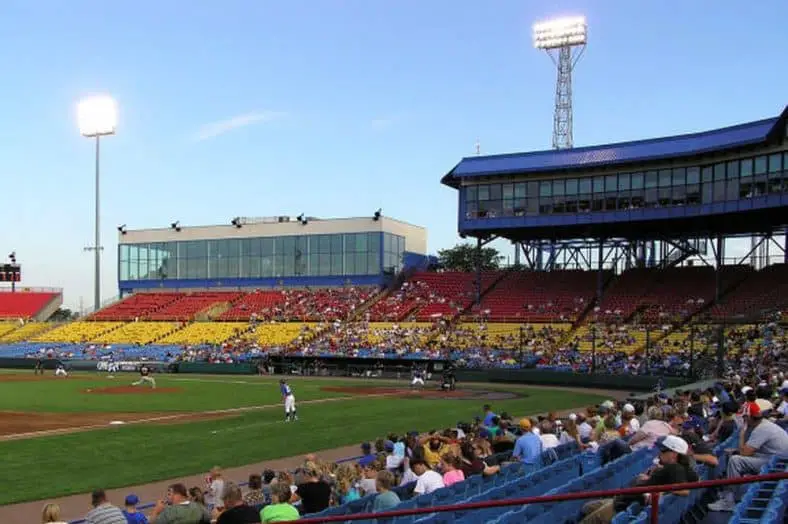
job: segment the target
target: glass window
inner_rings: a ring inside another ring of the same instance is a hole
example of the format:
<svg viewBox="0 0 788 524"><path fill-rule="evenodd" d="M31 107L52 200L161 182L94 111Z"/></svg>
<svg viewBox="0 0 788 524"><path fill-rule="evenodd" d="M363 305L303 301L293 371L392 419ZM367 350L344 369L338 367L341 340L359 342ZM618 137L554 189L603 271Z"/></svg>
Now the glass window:
<svg viewBox="0 0 788 524"><path fill-rule="evenodd" d="M489 187L489 200L500 200L502 191L502 184L491 184Z"/></svg>
<svg viewBox="0 0 788 524"><path fill-rule="evenodd" d="M739 184L739 178L730 178L727 180L726 195L726 200L735 200L739 198L739 193L740 189Z"/></svg>
<svg viewBox="0 0 788 524"><path fill-rule="evenodd" d="M591 193L592 186L592 182L591 178L580 178L579 181L579 194L587 194Z"/></svg>
<svg viewBox="0 0 788 524"><path fill-rule="evenodd" d="M514 184L503 184L502 189L502 198L505 199L513 199L514 197Z"/></svg>
<svg viewBox="0 0 788 524"><path fill-rule="evenodd" d="M333 254L342 253L343 249L343 236L340 234L334 234L330 236L330 245L331 243L330 252ZM364 238L365 249L366 247L366 235L362 233L362 234L357 235Z"/></svg>
<svg viewBox="0 0 788 524"><path fill-rule="evenodd" d="M242 255L246 257L259 257L261 254L261 244L259 238L253 238L249 239L243 239L241 247L242 251Z"/></svg>
<svg viewBox="0 0 788 524"><path fill-rule="evenodd" d="M535 181L531 181L527 183L527 195L525 196L532 197L537 197L539 194L539 182Z"/></svg>
<svg viewBox="0 0 788 524"><path fill-rule="evenodd" d="M564 180L562 179L560 180L555 180L553 181L553 185L552 192L553 190L553 195L558 196L563 196L564 194L565 187Z"/></svg>
<svg viewBox="0 0 788 524"><path fill-rule="evenodd" d="M269 255L273 255L274 251L274 240L271 236L270 238L263 238L260 240L261 244L261 254L264 256Z"/></svg>
<svg viewBox="0 0 788 524"><path fill-rule="evenodd" d="M517 183L514 185L515 197L516 198L524 198L526 195L526 184L524 183Z"/></svg>
<svg viewBox="0 0 788 524"><path fill-rule="evenodd" d="M700 183L700 171L699 167L691 167L687 169L687 184L696 184Z"/></svg>
<svg viewBox="0 0 788 524"><path fill-rule="evenodd" d="M604 177L594 177L593 180L593 192L596 193L603 193L604 191Z"/></svg>
<svg viewBox="0 0 788 524"><path fill-rule="evenodd" d="M378 274L380 271L379 257L379 253L367 253L367 261L366 274ZM398 271L401 267L401 256L395 262L395 271Z"/></svg>
<svg viewBox="0 0 788 524"><path fill-rule="evenodd" d="M701 175L702 181L703 183L712 182L713 180L713 170L711 166L707 166L702 168Z"/></svg>
<svg viewBox="0 0 788 524"><path fill-rule="evenodd" d="M755 158L754 167L754 172L756 175L763 174L767 172L767 156L759 156Z"/></svg>
<svg viewBox="0 0 788 524"><path fill-rule="evenodd" d="M686 182L686 168L676 168L672 170L672 186L684 186Z"/></svg>
<svg viewBox="0 0 788 524"><path fill-rule="evenodd" d="M489 186L485 185L481 185L479 186L478 187L478 200L483 201L489 200Z"/></svg>
<svg viewBox="0 0 788 524"><path fill-rule="evenodd" d="M551 196L551 182L549 181L543 181L540 183L539 196L542 197L547 197Z"/></svg>
<svg viewBox="0 0 788 524"><path fill-rule="evenodd" d="M658 176L657 171L647 171L645 175L645 188L656 188L658 184Z"/></svg>
<svg viewBox="0 0 788 524"><path fill-rule="evenodd" d="M567 195L574 195L578 194L578 179L572 178L566 180L565 193Z"/></svg>
<svg viewBox="0 0 788 524"><path fill-rule="evenodd" d="M367 238L368 252L372 252L377 253L380 251L381 241L381 234L376 232L371 233L367 233Z"/></svg>
<svg viewBox="0 0 788 524"><path fill-rule="evenodd" d="M777 154L773 154L769 156L769 162L768 169L769 173L776 173L782 171L782 155L778 153Z"/></svg>
<svg viewBox="0 0 788 524"><path fill-rule="evenodd" d="M605 177L605 192L615 192L618 190L617 183L618 179L617 175L609 175Z"/></svg>
<svg viewBox="0 0 788 524"><path fill-rule="evenodd" d="M618 180L618 186L619 184L618 191L628 191L630 188L630 174L625 173L619 175Z"/></svg>
<svg viewBox="0 0 788 524"><path fill-rule="evenodd" d="M753 172L753 159L745 159L740 162L740 169L741 177L747 177L752 176Z"/></svg>
<svg viewBox="0 0 788 524"><path fill-rule="evenodd" d="M668 187L672 185L672 174L670 169L666 169L664 170L660 170L658 174L659 187Z"/></svg>
<svg viewBox="0 0 788 524"><path fill-rule="evenodd" d="M713 166L713 177L715 182L725 180L725 163L718 163Z"/></svg>
<svg viewBox="0 0 788 524"><path fill-rule="evenodd" d="M329 235L320 235L318 242L318 252L321 254L329 254L331 251L331 239ZM321 264L322 266L322 261Z"/></svg>
<svg viewBox="0 0 788 524"><path fill-rule="evenodd" d="M731 161L727 163L726 176L728 180L734 179L738 179L739 175L739 161Z"/></svg>
<svg viewBox="0 0 788 524"><path fill-rule="evenodd" d="M631 176L631 189L635 190L638 189L643 189L644 185L643 177L643 173L633 173Z"/></svg>
<svg viewBox="0 0 788 524"><path fill-rule="evenodd" d="M286 236L288 237L283 237L281 254L291 258L295 251L295 237L291 236Z"/></svg>
<svg viewBox="0 0 788 524"><path fill-rule="evenodd" d="M468 202L476 201L477 197L477 187L475 186L469 186L465 188L465 201Z"/></svg>

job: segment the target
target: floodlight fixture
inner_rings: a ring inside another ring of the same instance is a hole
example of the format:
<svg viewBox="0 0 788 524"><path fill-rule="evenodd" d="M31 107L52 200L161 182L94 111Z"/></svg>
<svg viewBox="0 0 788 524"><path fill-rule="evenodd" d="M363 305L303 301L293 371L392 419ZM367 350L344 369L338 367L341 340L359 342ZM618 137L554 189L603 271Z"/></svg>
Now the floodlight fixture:
<svg viewBox="0 0 788 524"><path fill-rule="evenodd" d="M302 224L300 225L305 226L308 224L308 220L305 215L305 213L301 213L297 218L297 220Z"/></svg>
<svg viewBox="0 0 788 524"><path fill-rule="evenodd" d="M378 208L380 209L376 210L373 216L373 220L375 221L379 221L382 216L382 208Z"/></svg>
<svg viewBox="0 0 788 524"><path fill-rule="evenodd" d="M239 229L242 227L242 223L240 217L236 217L231 220L231 225L232 225Z"/></svg>
<svg viewBox="0 0 788 524"><path fill-rule="evenodd" d="M180 222L178 221L174 221L176 222L171 223L170 227L177 232L180 232L181 230Z"/></svg>
<svg viewBox="0 0 788 524"><path fill-rule="evenodd" d="M533 44L535 48L546 51L557 67L557 75L554 114L552 145L554 149L573 148L572 71L582 55L586 47L588 26L584 16L570 17L558 18L534 24L533 29Z"/></svg>
<svg viewBox="0 0 788 524"><path fill-rule="evenodd" d="M560 47L585 45L587 42L587 25L585 17L580 16L578 17L571 17L559 18L543 22L537 23L533 25L533 43L535 48L544 50L562 48Z"/></svg>
<svg viewBox="0 0 788 524"><path fill-rule="evenodd" d="M80 101L77 107L77 116L79 129L81 134L86 137L95 137L115 134L118 115L116 103L113 98L105 95L88 97Z"/></svg>
<svg viewBox="0 0 788 524"><path fill-rule="evenodd" d="M122 235L126 235L127 233L126 224L123 224L119 226L118 225L117 229Z"/></svg>

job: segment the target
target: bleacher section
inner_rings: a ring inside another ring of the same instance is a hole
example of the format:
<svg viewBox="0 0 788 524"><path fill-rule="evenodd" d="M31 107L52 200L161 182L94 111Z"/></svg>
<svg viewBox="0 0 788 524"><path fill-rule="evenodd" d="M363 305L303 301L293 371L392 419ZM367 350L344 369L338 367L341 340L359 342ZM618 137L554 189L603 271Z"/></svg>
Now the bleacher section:
<svg viewBox="0 0 788 524"><path fill-rule="evenodd" d="M14 324L15 329L0 337L0 343L10 343L30 340L44 332L57 326L55 323L35 322L29 322L21 326Z"/></svg>
<svg viewBox="0 0 788 524"><path fill-rule="evenodd" d="M216 320L225 321L249 321L253 315L268 319L274 316L274 310L284 303L286 295L281 290L271 291L267 291L255 290L254 292L248 293L235 302L232 307L219 316Z"/></svg>
<svg viewBox="0 0 788 524"><path fill-rule="evenodd" d="M556 270L548 272L518 271L509 272L484 296L480 308L474 307L474 313L483 313L485 317L494 322L540 322L575 321L589 305L596 294L598 273L593 271ZM610 273L605 271L604 278L609 278Z"/></svg>
<svg viewBox="0 0 788 524"><path fill-rule="evenodd" d="M69 323L31 338L31 341L42 342L56 342L71 343L94 342L103 334L111 330L116 329L123 324L120 322L98 321L78 321Z"/></svg>
<svg viewBox="0 0 788 524"><path fill-rule="evenodd" d="M62 294L53 292L19 291L11 292L7 290L0 290L0 319L25 319L34 318L38 315L54 301L62 301Z"/></svg>
<svg viewBox="0 0 788 524"><path fill-rule="evenodd" d="M163 344L172 344L193 346L206 344L217 345L237 336L249 329L249 324L242 322L198 322L187 325L184 329L173 332L159 340L158 343Z"/></svg>
<svg viewBox="0 0 788 524"><path fill-rule="evenodd" d="M181 299L184 295L180 293L171 293L138 293L99 311L90 317L90 320L96 320L105 321L109 320L122 321L131 321L142 318L149 314L154 312L171 303Z"/></svg>
<svg viewBox="0 0 788 524"><path fill-rule="evenodd" d="M757 272L752 274L732 291L723 297L720 302L711 308L711 317L716 320L735 318L741 316L759 315L765 312L779 310L788 306L788 264L776 264L767 267Z"/></svg>
<svg viewBox="0 0 788 524"><path fill-rule="evenodd" d="M155 342L174 331L178 328L178 324L171 322L151 322L142 321L127 323L118 328L93 337L91 341L107 344L124 343L138 344L143 345Z"/></svg>
<svg viewBox="0 0 788 524"><path fill-rule="evenodd" d="M195 293L185 294L178 299L144 316L146 320L163 320L188 321L193 320L196 314L220 304L231 303L241 298L242 293L238 292L201 292Z"/></svg>
<svg viewBox="0 0 788 524"><path fill-rule="evenodd" d="M291 343L299 337L309 337L313 333L317 326L315 323L275 323L273 324L261 324L256 327L251 337L262 347L271 347L284 346Z"/></svg>
<svg viewBox="0 0 788 524"><path fill-rule="evenodd" d="M441 273L418 273L409 280L422 289L419 292L423 298L417 314L417 321L430 321L439 317L452 318L466 309L471 305L476 293L476 277L475 273L455 272L445 272ZM482 273L481 289L483 293L494 282L502 276L497 272Z"/></svg>

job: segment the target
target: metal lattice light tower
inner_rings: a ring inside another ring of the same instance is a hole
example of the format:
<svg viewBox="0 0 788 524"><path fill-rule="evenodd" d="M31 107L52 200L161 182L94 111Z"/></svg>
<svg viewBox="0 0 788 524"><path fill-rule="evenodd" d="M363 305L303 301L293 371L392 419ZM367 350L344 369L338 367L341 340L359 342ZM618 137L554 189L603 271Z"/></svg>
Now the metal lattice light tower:
<svg viewBox="0 0 788 524"><path fill-rule="evenodd" d="M545 50L557 67L557 76L552 143L554 149L563 149L573 147L572 74L573 69L584 52L587 42L587 25L585 17L572 17L570 18L561 18L535 24L533 28L533 42L535 48Z"/></svg>

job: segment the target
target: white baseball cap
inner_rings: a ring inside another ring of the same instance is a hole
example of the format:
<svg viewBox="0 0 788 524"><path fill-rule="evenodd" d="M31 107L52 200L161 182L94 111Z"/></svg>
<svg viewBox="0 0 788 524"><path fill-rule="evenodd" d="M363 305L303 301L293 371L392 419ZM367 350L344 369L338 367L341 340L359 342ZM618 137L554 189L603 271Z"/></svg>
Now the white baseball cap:
<svg viewBox="0 0 788 524"><path fill-rule="evenodd" d="M626 412L633 413L635 412L635 408L632 404L628 403L623 406L623 411Z"/></svg>
<svg viewBox="0 0 788 524"><path fill-rule="evenodd" d="M753 390L753 388L749 386L745 386L741 389L741 393L746 395L748 392Z"/></svg>
<svg viewBox="0 0 788 524"><path fill-rule="evenodd" d="M670 450L682 455L686 455L689 449L689 447L686 441L680 437L673 435L668 435L658 439L656 443L661 450Z"/></svg>

